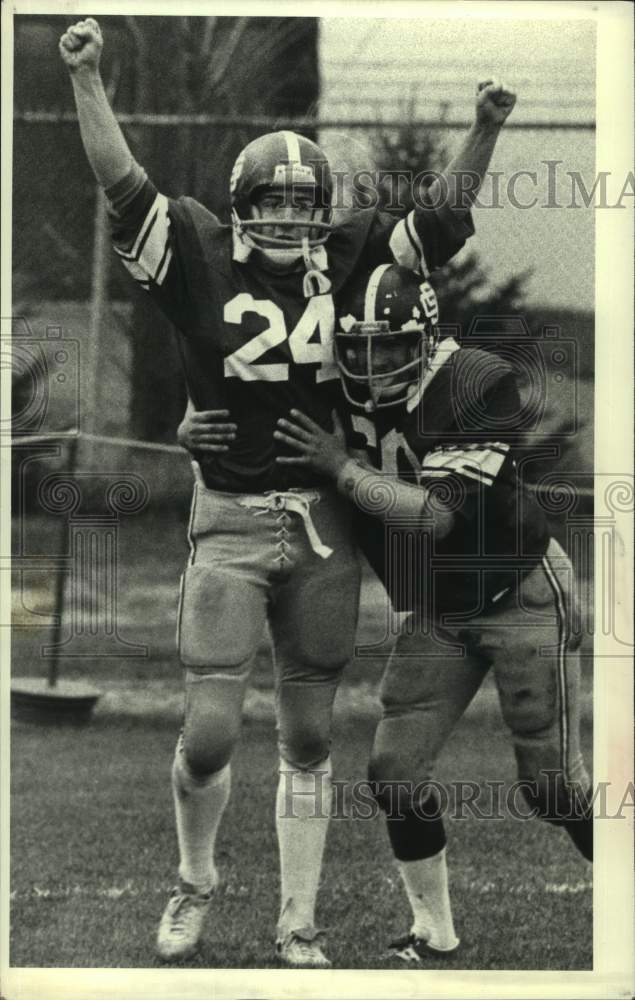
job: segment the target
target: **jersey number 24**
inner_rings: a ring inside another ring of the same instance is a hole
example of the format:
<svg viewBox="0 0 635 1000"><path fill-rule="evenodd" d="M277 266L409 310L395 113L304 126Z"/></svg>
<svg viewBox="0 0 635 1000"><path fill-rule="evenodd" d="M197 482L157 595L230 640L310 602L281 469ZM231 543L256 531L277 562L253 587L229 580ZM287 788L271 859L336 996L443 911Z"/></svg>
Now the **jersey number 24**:
<svg viewBox="0 0 635 1000"><path fill-rule="evenodd" d="M244 313L254 313L266 319L270 325L227 357L224 362L224 377L237 377L245 381L265 380L270 381L286 381L289 377L289 364L284 362L262 363L260 360L266 352L288 340L289 349L294 363L318 365L315 381L320 382L336 378L337 372L333 357L334 305L331 295L313 296L308 302L304 312L291 332L287 331L285 319L282 309L272 301L264 299L254 299L250 293L242 292L229 301L224 307L224 320L228 323L241 325ZM317 332L317 339L312 339Z"/></svg>

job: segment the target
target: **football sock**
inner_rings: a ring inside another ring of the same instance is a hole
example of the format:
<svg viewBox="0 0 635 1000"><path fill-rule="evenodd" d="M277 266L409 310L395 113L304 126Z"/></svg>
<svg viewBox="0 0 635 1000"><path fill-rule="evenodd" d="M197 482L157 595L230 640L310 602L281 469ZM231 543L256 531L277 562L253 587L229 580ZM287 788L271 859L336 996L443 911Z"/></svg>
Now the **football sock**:
<svg viewBox="0 0 635 1000"><path fill-rule="evenodd" d="M412 932L440 950L451 950L459 943L455 933L449 896L446 851L444 849L434 856L412 861L398 861L399 870L406 890L413 914Z"/></svg>
<svg viewBox="0 0 635 1000"><path fill-rule="evenodd" d="M184 753L177 747L172 769L172 784L180 858L179 875L182 881L191 884L198 892L207 892L216 885L218 878L214 862L214 849L218 827L229 798L231 781L230 763L214 774L201 778L193 775L188 767Z"/></svg>
<svg viewBox="0 0 635 1000"><path fill-rule="evenodd" d="M386 813L387 830L395 858L400 861L413 861L437 855L446 845L446 838L443 820L436 795L431 795L413 811L408 809L403 812L391 810Z"/></svg>
<svg viewBox="0 0 635 1000"><path fill-rule="evenodd" d="M281 884L281 903L278 927L280 932L314 926L314 914L326 835L330 818L332 793L330 757L316 767L305 771L297 769L284 760L280 759L280 773L276 801L276 825L280 858Z"/></svg>

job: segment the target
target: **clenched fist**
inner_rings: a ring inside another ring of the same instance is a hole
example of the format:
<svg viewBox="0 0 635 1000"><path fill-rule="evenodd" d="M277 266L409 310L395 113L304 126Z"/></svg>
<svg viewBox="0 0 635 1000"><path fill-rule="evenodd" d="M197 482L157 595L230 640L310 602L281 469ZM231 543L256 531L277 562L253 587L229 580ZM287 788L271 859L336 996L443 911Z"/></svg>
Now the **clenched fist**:
<svg viewBox="0 0 635 1000"><path fill-rule="evenodd" d="M511 112L516 102L516 94L505 84L493 79L480 82L477 88L476 111L476 121L482 125L502 125Z"/></svg>
<svg viewBox="0 0 635 1000"><path fill-rule="evenodd" d="M63 60L72 74L80 70L88 70L97 71L99 64L103 43L102 33L97 22L92 17L78 22L69 28L61 37L59 43L59 50Z"/></svg>

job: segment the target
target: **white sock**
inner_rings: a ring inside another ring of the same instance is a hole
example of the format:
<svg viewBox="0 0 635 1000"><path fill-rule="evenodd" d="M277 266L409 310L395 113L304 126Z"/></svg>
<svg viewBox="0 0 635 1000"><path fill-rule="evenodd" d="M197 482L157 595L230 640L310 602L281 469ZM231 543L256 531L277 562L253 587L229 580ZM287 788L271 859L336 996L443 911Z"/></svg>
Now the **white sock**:
<svg viewBox="0 0 635 1000"><path fill-rule="evenodd" d="M325 841L332 807L331 762L329 757L314 769L305 771L298 770L284 760L280 759L280 773L276 801L276 825L280 858L281 880L281 898L279 930L284 931L314 926L314 915Z"/></svg>
<svg viewBox="0 0 635 1000"><path fill-rule="evenodd" d="M458 943L454 928L448 885L448 877L445 847L438 854L431 857L409 862L399 861L398 866L408 897L413 915L411 931L415 936L423 938L436 948L443 950L454 948Z"/></svg>
<svg viewBox="0 0 635 1000"><path fill-rule="evenodd" d="M177 746L172 771L172 784L180 858L179 875L182 880L192 885L200 892L207 892L217 884L218 876L214 862L214 849L218 827L229 798L231 779L230 764L205 779L198 779L189 770L184 753Z"/></svg>

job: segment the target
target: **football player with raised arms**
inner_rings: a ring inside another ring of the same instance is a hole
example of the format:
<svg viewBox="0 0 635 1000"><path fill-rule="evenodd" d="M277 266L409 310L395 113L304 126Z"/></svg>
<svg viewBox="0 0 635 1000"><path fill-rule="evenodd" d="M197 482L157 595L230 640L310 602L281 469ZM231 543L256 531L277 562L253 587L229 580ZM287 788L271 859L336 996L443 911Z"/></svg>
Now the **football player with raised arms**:
<svg viewBox="0 0 635 1000"><path fill-rule="evenodd" d="M277 462L327 475L356 506L358 541L385 586L396 610L408 611L381 683L382 718L376 731L369 770L373 791L387 818L388 834L413 912L409 933L392 944L394 955L412 964L454 952L458 948L449 896L443 819L433 776L437 756L489 670L493 671L504 720L511 732L519 776L529 812L564 828L585 858L592 860L592 824L590 784L579 745L579 642L573 635L573 570L567 555L550 535L543 512L522 485L519 429L525 419L513 365L495 354L448 338L437 342L438 311L432 286L397 265L383 264L366 276L341 304L334 346L361 454L353 458L340 426L332 435L299 411L280 421L277 438L298 452L297 457L279 456Z"/></svg>
<svg viewBox="0 0 635 1000"><path fill-rule="evenodd" d="M503 123L514 104L514 95L491 80L479 86L476 121L444 176L450 200L431 189L424 204L399 221L372 208L354 212L339 226L332 225L332 181L328 162L314 142L286 130L250 142L237 159L230 179L232 219L226 226L193 198L169 198L159 193L131 153L105 95L98 67L103 43L98 23L90 17L71 26L60 39L60 53L70 73L86 157L109 200L115 248L124 265L177 327L189 398L196 412L196 482L189 531L191 555L183 576L179 612L179 653L185 676L184 726L175 752L172 779L180 860L179 879L160 922L156 951L165 960L185 959L197 948L219 878L214 859L215 838L230 793L231 757L239 735L244 694L266 619L273 637L281 775L275 812L282 878L276 952L287 965L329 966L319 942L313 918L328 818L314 818L320 803L330 802L330 721L335 688L353 649L360 578L350 531L350 506L324 474L278 463L286 451L274 434L277 420L297 407L319 426L330 429L341 392L333 358L334 296L355 275L389 259L426 272L450 260L473 231L469 212ZM461 175L469 175L468 193L460 196Z"/></svg>

